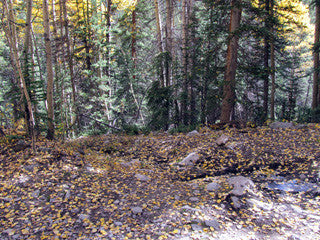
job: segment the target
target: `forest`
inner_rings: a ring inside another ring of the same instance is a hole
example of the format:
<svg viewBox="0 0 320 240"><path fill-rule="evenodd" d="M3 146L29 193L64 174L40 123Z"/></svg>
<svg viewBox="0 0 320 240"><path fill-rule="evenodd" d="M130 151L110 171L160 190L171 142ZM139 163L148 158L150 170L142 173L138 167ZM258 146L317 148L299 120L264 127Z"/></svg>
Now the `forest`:
<svg viewBox="0 0 320 240"><path fill-rule="evenodd" d="M319 62L319 48L320 8L317 1L258 0L254 1L173 0L135 1L124 0L24 1L1 0L0 77L0 118L2 130L24 125L29 136L45 135L49 139L59 139L112 132L149 132L155 130L167 130L171 125L180 131L188 131L200 126L207 126L235 121L245 124L262 125L269 121L319 122L320 89Z"/></svg>
<svg viewBox="0 0 320 240"><path fill-rule="evenodd" d="M234 239L245 240L315 240L320 238L320 0L103 0L0 0L0 240L35 239L99 239L220 240Z"/></svg>

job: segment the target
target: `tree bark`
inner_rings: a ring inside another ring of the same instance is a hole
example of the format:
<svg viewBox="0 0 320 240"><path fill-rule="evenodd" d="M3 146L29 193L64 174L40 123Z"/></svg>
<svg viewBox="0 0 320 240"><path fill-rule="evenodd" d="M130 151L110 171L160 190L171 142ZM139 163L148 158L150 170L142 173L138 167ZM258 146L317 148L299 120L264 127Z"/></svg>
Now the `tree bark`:
<svg viewBox="0 0 320 240"><path fill-rule="evenodd" d="M181 118L183 122L184 126L189 124L188 101L188 85L189 81L188 70L188 53L187 49L188 45L188 26L189 22L188 13L188 0L183 0L182 7L182 55L183 75L183 84L181 108Z"/></svg>
<svg viewBox="0 0 320 240"><path fill-rule="evenodd" d="M34 116L33 112L32 103L30 97L24 77L22 71L21 65L20 63L18 50L17 43L17 38L15 24L15 20L13 12L13 8L11 0L5 1L7 0L2 0L4 8L7 13L7 28L4 28L6 32L7 37L8 37L10 49L12 49L14 66L12 67L17 70L19 75L20 83L22 85L22 89L27 102L28 110L30 114L29 115L30 121L29 119L31 132L32 146L33 152L35 152L35 144L34 123Z"/></svg>
<svg viewBox="0 0 320 240"><path fill-rule="evenodd" d="M312 109L314 109L318 108L320 103L319 98L319 85L320 87L319 80L319 55L320 41L319 43L320 37L320 5L319 1L316 1L316 19L315 26L314 45L313 60L314 64L313 81L313 90L312 105Z"/></svg>
<svg viewBox="0 0 320 240"><path fill-rule="evenodd" d="M30 48L31 50L31 40L32 42L31 35L31 26L32 4L32 0L28 0L27 3L27 9L26 24L25 39L23 51L23 56L24 60L23 69L22 69L25 81L28 88L30 87L31 79L32 72L30 68L32 62L30 61L31 59ZM31 126L30 119L30 114L28 108L27 102L25 100L25 107L24 105L25 113L25 117L28 135L32 134L30 130L30 124ZM29 98L32 98L31 94ZM28 91L30 95L30 91L28 90Z"/></svg>
<svg viewBox="0 0 320 240"><path fill-rule="evenodd" d="M163 50L162 33L161 18L159 10L159 7L158 0L154 0L155 10L156 19L157 31L157 39L160 57L159 60L160 69L159 70L160 86L163 87L164 87L164 80L163 63Z"/></svg>
<svg viewBox="0 0 320 240"><path fill-rule="evenodd" d="M45 32L44 35L45 44L46 56L47 79L47 103L48 119L48 123L47 138L51 140L54 139L54 114L53 95L53 89L54 77L52 61L52 50L50 40L51 36L50 35L49 12L48 8L48 4L47 0L43 0L43 23Z"/></svg>
<svg viewBox="0 0 320 240"><path fill-rule="evenodd" d="M166 0L166 10L167 14L166 19L166 51L165 66L166 86L170 86L171 84L171 72L172 52L172 23L173 11L172 0Z"/></svg>
<svg viewBox="0 0 320 240"><path fill-rule="evenodd" d="M136 43L136 10L133 10L132 13L132 28L131 45L131 52L133 64L133 71L134 71L133 75L133 79L137 78L136 77L136 72L137 60Z"/></svg>
<svg viewBox="0 0 320 240"><path fill-rule="evenodd" d="M239 29L241 18L241 0L232 0L231 4L232 10L231 8L231 13L229 31L229 40L227 52L226 65L225 75L224 79L223 96L221 114L220 119L222 123L230 122L234 108L235 102L235 86L236 84L235 79L237 64L238 41L239 37L237 31Z"/></svg>
<svg viewBox="0 0 320 240"><path fill-rule="evenodd" d="M67 55L68 65L71 83L72 93L72 113L71 126L74 126L76 122L79 126L79 121L78 110L76 106L76 86L74 72L73 61L72 50L68 26L69 22L67 13L66 0L61 0L62 4L63 19L65 35L65 39L67 46L66 51L67 49Z"/></svg>
<svg viewBox="0 0 320 240"><path fill-rule="evenodd" d="M274 27L272 22L271 25L271 30L270 49L270 55L271 73L271 86L270 105L270 116L271 120L274 120L275 118L275 93L276 89L275 80L275 70L276 72L275 65L275 52L274 35L273 37L274 31ZM274 0L269 0L271 1L270 12L271 18L275 17L274 16Z"/></svg>
<svg viewBox="0 0 320 240"><path fill-rule="evenodd" d="M268 108L269 88L269 73L270 75L269 63L270 43L269 44L270 38L269 39L270 29L270 4L269 0L265 0L265 9L266 13L265 20L265 26L266 30L264 38L264 71L263 76L264 80L263 89L263 121L266 121L268 117Z"/></svg>

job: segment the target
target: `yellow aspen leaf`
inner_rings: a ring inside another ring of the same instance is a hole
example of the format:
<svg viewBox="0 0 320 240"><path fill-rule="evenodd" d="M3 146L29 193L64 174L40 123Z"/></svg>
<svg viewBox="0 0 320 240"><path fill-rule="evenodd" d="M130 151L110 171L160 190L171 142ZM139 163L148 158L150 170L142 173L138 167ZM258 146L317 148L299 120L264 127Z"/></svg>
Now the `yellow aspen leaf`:
<svg viewBox="0 0 320 240"><path fill-rule="evenodd" d="M171 232L174 234L176 234L180 232L178 231L180 230L176 229Z"/></svg>
<svg viewBox="0 0 320 240"><path fill-rule="evenodd" d="M29 230L28 229L24 229L20 232L22 232L22 234L27 235L25 234L29 234Z"/></svg>

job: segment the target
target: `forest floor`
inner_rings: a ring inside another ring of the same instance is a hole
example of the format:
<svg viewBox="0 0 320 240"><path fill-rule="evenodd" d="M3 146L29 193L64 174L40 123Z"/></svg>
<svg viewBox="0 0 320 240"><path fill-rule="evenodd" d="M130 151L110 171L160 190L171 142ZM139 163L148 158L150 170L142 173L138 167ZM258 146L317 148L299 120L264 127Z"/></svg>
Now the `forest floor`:
<svg viewBox="0 0 320 240"><path fill-rule="evenodd" d="M24 139L8 141L2 139L0 153L0 239L196 239L286 239L290 240L305 239L320 240L320 124L309 124L300 128L288 129L272 129L268 127L239 129L228 129L216 131L204 127L194 134L180 134L154 133L136 136L112 135L85 137L63 143L41 140L36 143L37 154L32 154L29 141ZM229 180L241 175L250 186L243 193L237 194L231 190L237 185L232 185ZM192 165L186 167L178 164L191 153L196 153L200 158ZM224 134L228 140L223 144L217 144L217 139Z"/></svg>

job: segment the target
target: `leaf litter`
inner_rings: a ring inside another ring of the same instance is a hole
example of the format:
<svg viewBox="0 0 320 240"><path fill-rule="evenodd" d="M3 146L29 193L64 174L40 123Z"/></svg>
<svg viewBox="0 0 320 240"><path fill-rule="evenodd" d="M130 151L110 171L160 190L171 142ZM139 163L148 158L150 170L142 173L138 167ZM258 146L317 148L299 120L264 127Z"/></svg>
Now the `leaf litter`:
<svg viewBox="0 0 320 240"><path fill-rule="evenodd" d="M315 123L304 128L275 130L268 128L226 129L222 131L216 131L206 128L201 129L199 134L182 134L152 133L147 136L106 135L81 138L64 143L42 140L37 142L37 154L33 155L30 147L17 148L18 141L1 141L0 170L0 239L233 239L320 239L319 187L320 169L320 126ZM236 196L231 194L232 187L227 180L236 175L247 177L252 180L255 186L255 199L246 195ZM181 167L177 164L194 151L201 157L193 167ZM217 145L216 139L224 133L230 140L224 145ZM207 184L217 182L217 188L213 191L207 191Z"/></svg>

